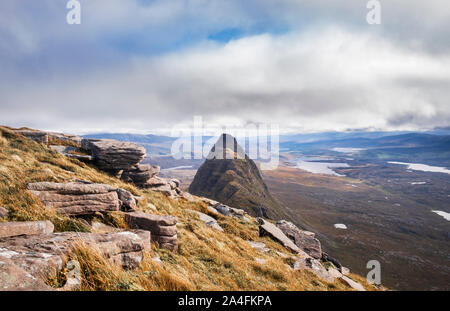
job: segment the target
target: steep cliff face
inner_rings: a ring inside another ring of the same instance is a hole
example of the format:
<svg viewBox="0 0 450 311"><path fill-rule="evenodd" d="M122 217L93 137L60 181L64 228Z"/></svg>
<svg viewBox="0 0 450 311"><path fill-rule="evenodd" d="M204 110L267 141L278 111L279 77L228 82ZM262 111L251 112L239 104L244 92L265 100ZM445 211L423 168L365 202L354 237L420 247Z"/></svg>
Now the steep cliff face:
<svg viewBox="0 0 450 311"><path fill-rule="evenodd" d="M279 218L280 208L279 203L273 198L268 189L255 162L246 155L243 150L238 144L235 138L227 134L223 134L213 147L207 159L198 170L194 179L189 188L189 192L193 194L210 198L234 207L243 209L253 216L260 216L273 219Z"/></svg>

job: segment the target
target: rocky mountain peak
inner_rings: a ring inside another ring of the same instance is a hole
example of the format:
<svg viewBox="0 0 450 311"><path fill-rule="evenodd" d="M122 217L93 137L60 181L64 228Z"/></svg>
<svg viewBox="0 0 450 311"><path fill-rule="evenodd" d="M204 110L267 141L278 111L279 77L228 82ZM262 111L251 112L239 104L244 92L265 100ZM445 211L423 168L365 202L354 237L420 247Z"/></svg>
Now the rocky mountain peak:
<svg viewBox="0 0 450 311"><path fill-rule="evenodd" d="M219 160L224 159L246 159L246 155L244 151L237 141L232 135L224 133L218 139L216 143L212 148L207 158L207 159L211 160L215 159Z"/></svg>
<svg viewBox="0 0 450 311"><path fill-rule="evenodd" d="M280 209L279 203L273 198L268 189L255 162L246 155L244 150L233 136L224 133L219 138L217 142L212 148L208 157L198 170L189 188L190 193L222 202L230 206L243 209L251 215L269 218L278 218Z"/></svg>

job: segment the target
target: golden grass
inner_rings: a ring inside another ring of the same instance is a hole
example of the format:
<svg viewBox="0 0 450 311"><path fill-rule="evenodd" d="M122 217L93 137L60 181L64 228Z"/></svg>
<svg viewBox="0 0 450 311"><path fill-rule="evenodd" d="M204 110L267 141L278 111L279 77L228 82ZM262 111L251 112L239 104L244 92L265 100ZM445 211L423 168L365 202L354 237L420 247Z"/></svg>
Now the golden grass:
<svg viewBox="0 0 450 311"><path fill-rule="evenodd" d="M99 183L105 183L126 189L142 197L137 208L150 213L165 215L174 215L178 217L179 251L174 253L155 247L147 252L140 267L132 271L127 271L109 261L96 250L82 245L77 245L71 257L79 261L83 275L82 290L276 290L350 290L347 286L337 281L332 284L326 283L307 271L293 271L289 266L291 254L279 244L268 238L259 238L257 221L250 217L250 223L240 220L213 214L208 211L205 204L198 202L194 203L183 200L175 201L149 190L142 190L97 170L76 160L65 157L39 144L14 133L6 128L0 126L0 205L5 207L10 211L7 220L14 221L39 220L49 220L54 223L56 231L89 231L83 221L59 215L53 210L44 208L40 202L26 191L26 183L41 181L63 182L78 179ZM207 227L198 217L188 210L196 210L209 214L217 219L226 232L221 232ZM110 213L97 220L119 228L127 227L119 213ZM248 240L264 242L272 251L264 254L259 253L248 245ZM60 274L48 283L56 285L63 283L64 276ZM161 257L162 265L157 264L151 259L157 254ZM256 257L266 260L266 264L258 264ZM357 280L369 288L362 278ZM154 205L157 211L151 209L149 204ZM17 160L13 155L21 158L23 162Z"/></svg>

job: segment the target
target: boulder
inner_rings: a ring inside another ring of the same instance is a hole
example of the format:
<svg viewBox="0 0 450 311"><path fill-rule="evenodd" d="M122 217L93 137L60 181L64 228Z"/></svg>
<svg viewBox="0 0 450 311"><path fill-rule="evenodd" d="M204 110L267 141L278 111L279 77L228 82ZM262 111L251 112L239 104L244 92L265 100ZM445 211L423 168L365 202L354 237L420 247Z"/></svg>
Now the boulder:
<svg viewBox="0 0 450 311"><path fill-rule="evenodd" d="M225 216L232 216L232 214L230 209L231 208L226 205L219 203L213 207L221 214Z"/></svg>
<svg viewBox="0 0 450 311"><path fill-rule="evenodd" d="M305 269L310 271L320 278L330 283L334 281L334 277L323 267L319 260L310 257L308 258L301 258L294 262L293 266L291 267L295 270L303 270Z"/></svg>
<svg viewBox="0 0 450 311"><path fill-rule="evenodd" d="M296 226L290 222L283 220L276 222L276 226L290 239L301 249L312 257L318 259L322 258L322 250L320 241L314 237L314 233L306 231L301 230Z"/></svg>
<svg viewBox="0 0 450 311"><path fill-rule="evenodd" d="M152 188L162 186L169 186L169 190L170 189L171 189L170 185L169 185L168 180L157 176L155 176L146 181L144 188Z"/></svg>
<svg viewBox="0 0 450 311"><path fill-rule="evenodd" d="M209 206L214 207L218 204L220 204L220 203L214 200L208 199L210 198L203 197L199 197L199 200L205 203Z"/></svg>
<svg viewBox="0 0 450 311"><path fill-rule="evenodd" d="M47 145L49 141L49 138L47 133L42 131L27 129L17 129L13 131L16 133L24 136L27 138L37 142L40 143Z"/></svg>
<svg viewBox="0 0 450 311"><path fill-rule="evenodd" d="M5 257L0 256L0 291L49 291L53 290L50 286L46 285L43 281L35 277L21 268L17 266L14 262L9 259Z"/></svg>
<svg viewBox="0 0 450 311"><path fill-rule="evenodd" d="M202 221L207 225L205 226L211 227L215 229L223 232L224 231L222 227L218 224L216 220L210 216L207 215L198 211L196 211L192 210L192 212L196 213L199 217L201 221Z"/></svg>
<svg viewBox="0 0 450 311"><path fill-rule="evenodd" d="M134 268L138 266L143 258L144 251L150 247L150 232L141 230L136 230L132 231L128 231L108 233L88 233L68 232L38 235L4 238L0 239L0 258L3 257L10 259L17 265L32 275L37 278L45 279L54 273L63 269L65 261L67 257L73 249L74 243L81 242L101 252L104 256L126 268Z"/></svg>
<svg viewBox="0 0 450 311"><path fill-rule="evenodd" d="M24 235L32 235L47 234L52 233L54 229L54 225L49 221L30 221L28 222L4 222L0 223L0 238Z"/></svg>
<svg viewBox="0 0 450 311"><path fill-rule="evenodd" d="M8 214L9 213L7 209L3 207L0 206L0 218L5 218Z"/></svg>
<svg viewBox="0 0 450 311"><path fill-rule="evenodd" d="M236 209L220 203L216 203L213 207L219 213L225 216L231 217L247 221L247 222L251 221L245 216L246 212L242 209ZM209 204L208 207L210 207Z"/></svg>
<svg viewBox="0 0 450 311"><path fill-rule="evenodd" d="M135 211L137 206L136 200L134 195L130 192L126 190L119 188L117 191L118 198L119 200L122 204L121 209L127 211Z"/></svg>
<svg viewBox="0 0 450 311"><path fill-rule="evenodd" d="M139 164L132 168L123 172L121 177L124 181L132 183L141 188L145 188L148 187L147 182L157 175L160 171L160 166L143 165Z"/></svg>
<svg viewBox="0 0 450 311"><path fill-rule="evenodd" d="M177 218L174 216L164 216L149 214L141 212L133 212L131 213L124 213L125 220L130 227L131 228L147 230L151 232L152 236L152 241L158 243L160 247L174 251L178 248L177 229L176 225L177 223Z"/></svg>
<svg viewBox="0 0 450 311"><path fill-rule="evenodd" d="M128 170L132 169L146 157L146 151L144 147L138 144L127 142L122 142L114 140L93 140L88 142L88 147L94 159L95 164L101 169L110 172L116 172L122 170Z"/></svg>
<svg viewBox="0 0 450 311"><path fill-rule="evenodd" d="M263 220L262 218L258 218L259 223L260 221L259 233L260 237L267 236L271 237L274 240L278 242L284 246L286 248L291 251L295 253L297 253L301 252L301 249L284 234L278 227L271 223Z"/></svg>
<svg viewBox="0 0 450 311"><path fill-rule="evenodd" d="M96 212L118 211L122 203L119 200L117 189L108 185L100 184L91 184L80 182L60 183L41 182L37 183L31 183L26 186L28 190L42 201L45 207L52 208L56 208L59 213L66 215L81 215L92 214Z"/></svg>

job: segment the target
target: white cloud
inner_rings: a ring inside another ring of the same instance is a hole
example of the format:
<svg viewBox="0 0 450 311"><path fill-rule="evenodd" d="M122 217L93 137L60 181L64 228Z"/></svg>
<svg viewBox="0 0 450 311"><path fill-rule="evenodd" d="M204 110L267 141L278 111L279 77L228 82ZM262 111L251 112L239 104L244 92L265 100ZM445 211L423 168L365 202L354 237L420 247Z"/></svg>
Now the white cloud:
<svg viewBox="0 0 450 311"><path fill-rule="evenodd" d="M47 125L49 129L66 129L82 131L109 130L147 130L167 127L190 120L195 115L202 115L207 122L230 120L277 123L283 128L312 131L343 130L351 128L412 129L449 125L448 90L450 79L450 57L443 55L435 55L398 46L378 35L359 32L351 32L342 28L330 27L305 33L292 33L281 36L263 35L244 38L224 44L205 42L194 47L160 56L135 58L130 62L89 76L83 79L63 77L9 90L4 96L0 111L0 118L14 123Z"/></svg>

